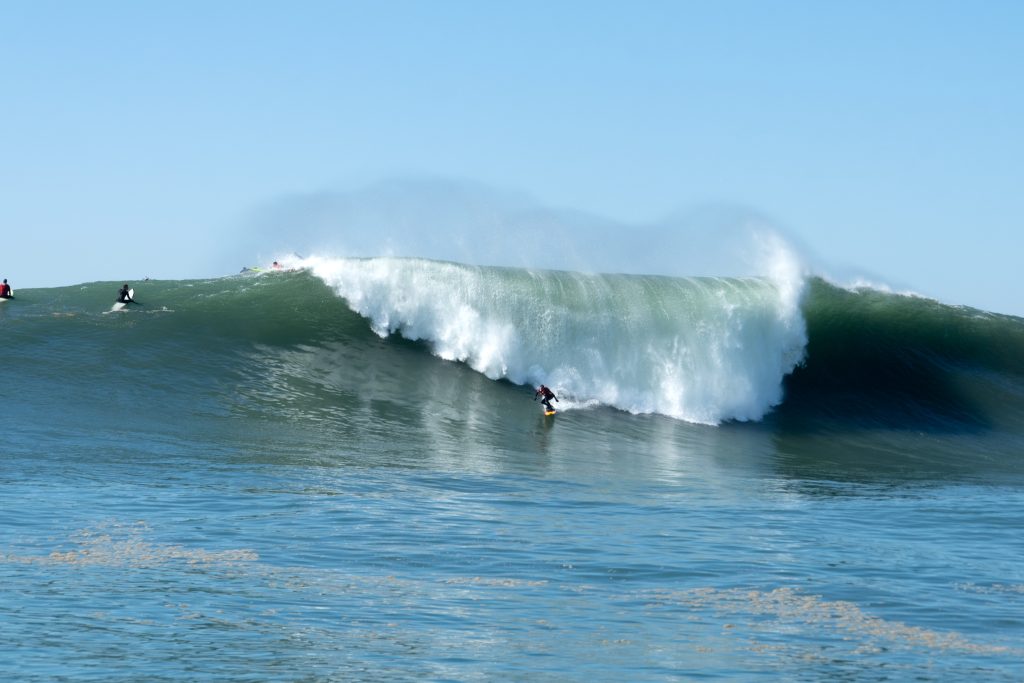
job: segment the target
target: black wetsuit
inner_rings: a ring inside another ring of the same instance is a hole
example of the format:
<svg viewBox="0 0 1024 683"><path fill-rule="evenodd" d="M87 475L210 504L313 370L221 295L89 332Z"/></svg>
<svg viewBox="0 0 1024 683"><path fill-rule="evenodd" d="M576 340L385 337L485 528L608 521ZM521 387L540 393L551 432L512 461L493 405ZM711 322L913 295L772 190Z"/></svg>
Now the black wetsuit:
<svg viewBox="0 0 1024 683"><path fill-rule="evenodd" d="M555 394L545 386L543 386L535 392L535 397L540 394L542 397L542 403L545 407L546 411L551 412L555 410L551 403L551 399L558 400Z"/></svg>

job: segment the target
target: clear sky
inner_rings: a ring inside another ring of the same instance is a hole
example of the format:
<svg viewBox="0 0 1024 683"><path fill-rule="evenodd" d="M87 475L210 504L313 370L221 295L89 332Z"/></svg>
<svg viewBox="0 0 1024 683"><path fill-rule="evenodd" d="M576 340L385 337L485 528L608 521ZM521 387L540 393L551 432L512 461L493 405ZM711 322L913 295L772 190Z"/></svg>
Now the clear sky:
<svg viewBox="0 0 1024 683"><path fill-rule="evenodd" d="M380 180L411 175L470 181L631 226L708 204L743 206L764 215L802 244L832 273L862 271L883 282L955 303L1024 316L1018 281L1024 228L1024 2L862 1L493 2L474 0L331 2L147 2L0 0L0 225L5 233L0 269L15 287L56 286L103 279L178 278L227 274L263 255L246 248L232 254L232 242L258 207L308 193L341 192Z"/></svg>

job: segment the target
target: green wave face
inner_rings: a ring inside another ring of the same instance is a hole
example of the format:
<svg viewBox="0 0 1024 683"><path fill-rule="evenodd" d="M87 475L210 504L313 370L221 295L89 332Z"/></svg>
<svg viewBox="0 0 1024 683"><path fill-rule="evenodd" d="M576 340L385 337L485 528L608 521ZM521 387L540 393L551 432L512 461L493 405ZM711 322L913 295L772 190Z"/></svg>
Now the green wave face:
<svg viewBox="0 0 1024 683"><path fill-rule="evenodd" d="M1024 320L963 307L949 306L929 299L885 293L869 289L848 291L814 278L809 284L803 306L809 338L804 363L786 379L787 398L781 412L789 425L809 430L835 424L931 431L973 431L999 425L1015 430L1024 414L1024 384Z"/></svg>

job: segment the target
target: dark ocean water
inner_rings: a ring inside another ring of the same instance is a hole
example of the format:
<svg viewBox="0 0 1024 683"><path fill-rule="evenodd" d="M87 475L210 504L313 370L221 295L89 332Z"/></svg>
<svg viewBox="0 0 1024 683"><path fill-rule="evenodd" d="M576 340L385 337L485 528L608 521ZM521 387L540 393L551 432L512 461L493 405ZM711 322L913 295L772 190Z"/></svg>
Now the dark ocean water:
<svg viewBox="0 0 1024 683"><path fill-rule="evenodd" d="M120 282L20 291L0 308L5 350L0 473L0 677L21 681L82 680L755 680L1024 680L1024 320L871 290L848 291L814 278L799 287L761 279L640 277L471 267L418 259L311 260L302 271L195 281L134 283L139 306L108 312ZM539 381L557 390L560 414L546 419L531 398Z"/></svg>

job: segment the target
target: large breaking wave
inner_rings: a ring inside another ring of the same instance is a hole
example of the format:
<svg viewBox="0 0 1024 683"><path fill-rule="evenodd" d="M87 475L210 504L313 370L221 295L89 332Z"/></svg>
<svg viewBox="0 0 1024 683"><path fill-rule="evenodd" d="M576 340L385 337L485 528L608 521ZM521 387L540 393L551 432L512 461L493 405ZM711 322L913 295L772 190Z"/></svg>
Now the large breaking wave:
<svg viewBox="0 0 1024 683"><path fill-rule="evenodd" d="M799 284L768 278L688 278L580 273L473 266L419 259L310 259L301 263L331 287L382 336L393 334L427 342L439 358L464 362L488 377L522 384L546 382L561 394L563 405L603 404L634 413L658 413L692 422L716 424L724 420L757 420L782 400L782 380L801 359L806 339L804 322L799 309Z"/></svg>
<svg viewBox="0 0 1024 683"><path fill-rule="evenodd" d="M422 360L395 370L397 384L379 387L401 403L404 389L432 373L426 353L471 367L483 376L522 385L550 384L568 409L604 405L632 413L660 414L699 424L757 420L781 434L839 433L865 429L922 433L1019 433L1024 419L1024 320L870 289L847 290L817 278L755 277L670 277L488 267L412 258L312 258L287 264L295 271L211 279L134 283L140 306L123 315L108 312L120 282L99 282L59 288L18 290L17 299L0 308L0 324L18 362L8 365L8 380L21 375L31 391L60 368L64 382L90 387L126 372L155 386L189 386L196 395L213 395L274 371L278 401L296 384L331 382L362 366L382 367L395 358L387 349L400 337L416 340L409 350ZM298 370L291 349L307 354L317 371ZM110 364L118 349L130 349L120 364ZM497 386L482 405L496 402L502 394ZM332 350L344 349L344 367L332 368L339 358ZM332 401L330 391L310 405ZM455 392L463 381L449 373Z"/></svg>

